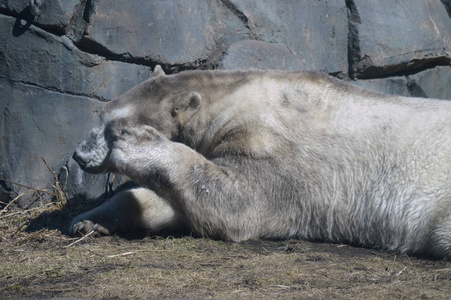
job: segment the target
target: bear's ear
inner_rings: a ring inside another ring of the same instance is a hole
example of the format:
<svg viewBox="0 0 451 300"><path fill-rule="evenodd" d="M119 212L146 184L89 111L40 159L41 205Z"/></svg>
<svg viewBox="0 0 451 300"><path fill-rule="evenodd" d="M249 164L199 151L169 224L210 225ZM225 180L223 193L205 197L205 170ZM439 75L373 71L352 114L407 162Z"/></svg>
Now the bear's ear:
<svg viewBox="0 0 451 300"><path fill-rule="evenodd" d="M189 111L197 110L197 108L201 105L202 99L201 95L197 92L193 91L186 94L181 98L177 100L174 106L173 113L177 114L179 113L183 113Z"/></svg>
<svg viewBox="0 0 451 300"><path fill-rule="evenodd" d="M156 65L153 72L150 77L150 78L154 78L160 76L166 75L161 66L160 65Z"/></svg>
<svg viewBox="0 0 451 300"><path fill-rule="evenodd" d="M197 92L193 91L189 93L188 94L185 98L184 102L184 106L188 109L196 109L201 105L202 99L201 95Z"/></svg>

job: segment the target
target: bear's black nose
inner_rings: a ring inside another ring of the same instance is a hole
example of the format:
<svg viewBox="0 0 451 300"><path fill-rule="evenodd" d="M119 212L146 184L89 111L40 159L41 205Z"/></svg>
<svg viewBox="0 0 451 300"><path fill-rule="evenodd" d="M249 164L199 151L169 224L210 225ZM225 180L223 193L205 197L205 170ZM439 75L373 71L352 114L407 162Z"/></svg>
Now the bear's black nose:
<svg viewBox="0 0 451 300"><path fill-rule="evenodd" d="M76 151L75 151L72 157L79 165L83 170L86 166L87 162L85 161L78 155Z"/></svg>

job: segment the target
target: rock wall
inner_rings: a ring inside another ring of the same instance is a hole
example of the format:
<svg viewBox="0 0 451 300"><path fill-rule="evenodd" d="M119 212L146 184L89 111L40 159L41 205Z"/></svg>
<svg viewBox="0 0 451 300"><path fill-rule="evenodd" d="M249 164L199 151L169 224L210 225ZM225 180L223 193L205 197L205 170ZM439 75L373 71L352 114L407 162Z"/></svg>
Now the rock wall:
<svg viewBox="0 0 451 300"><path fill-rule="evenodd" d="M147 78L156 64L161 64L168 74L190 69L225 69L250 68L321 71L376 91L402 95L451 99L451 0L321 0L292 1L254 0L181 0L153 1L143 0L129 1L107 0L43 0L41 7L38 0L0 0L0 127L1 133L0 158L0 178L39 188L48 188L52 183L52 176L40 158L45 158L51 169L56 171L71 196L97 197L105 190L106 176L85 175L70 158L74 149L93 125L103 103L114 98ZM1 201L5 202L23 189L19 186L0 181Z"/></svg>

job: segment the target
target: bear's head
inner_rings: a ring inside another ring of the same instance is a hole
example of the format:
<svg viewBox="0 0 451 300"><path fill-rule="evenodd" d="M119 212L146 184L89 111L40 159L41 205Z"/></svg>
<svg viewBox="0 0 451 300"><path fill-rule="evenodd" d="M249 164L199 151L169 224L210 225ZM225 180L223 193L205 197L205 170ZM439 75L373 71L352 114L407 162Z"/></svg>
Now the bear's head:
<svg viewBox="0 0 451 300"><path fill-rule="evenodd" d="M77 148L73 157L83 170L90 173L103 173L116 171L116 158L115 151L120 147L122 155L130 155L140 148L140 144L145 143L149 129L171 140L180 139L182 127L197 113L202 102L202 96L194 89L187 87L174 75L166 75L160 66L157 66L149 80L138 85L116 99L106 104L100 114L100 122L88 135L85 139Z"/></svg>

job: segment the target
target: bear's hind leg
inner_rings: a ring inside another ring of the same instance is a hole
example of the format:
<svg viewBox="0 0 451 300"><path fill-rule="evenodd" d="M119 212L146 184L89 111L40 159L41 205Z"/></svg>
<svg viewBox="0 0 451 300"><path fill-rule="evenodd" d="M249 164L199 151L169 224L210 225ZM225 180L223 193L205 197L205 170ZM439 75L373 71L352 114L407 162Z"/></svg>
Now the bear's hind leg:
<svg viewBox="0 0 451 300"><path fill-rule="evenodd" d="M172 230L181 229L184 225L183 221L167 203L165 200L159 197L152 191L146 188L139 187L123 191L117 194L106 202L95 208L76 217L71 224L70 231L71 234L80 233L87 233L93 230L103 234L112 234L116 232L130 232L142 230L146 230L155 233L164 230Z"/></svg>

